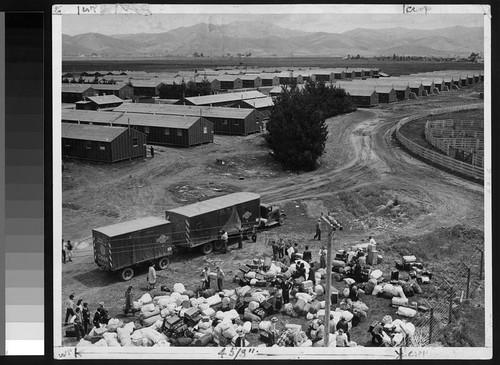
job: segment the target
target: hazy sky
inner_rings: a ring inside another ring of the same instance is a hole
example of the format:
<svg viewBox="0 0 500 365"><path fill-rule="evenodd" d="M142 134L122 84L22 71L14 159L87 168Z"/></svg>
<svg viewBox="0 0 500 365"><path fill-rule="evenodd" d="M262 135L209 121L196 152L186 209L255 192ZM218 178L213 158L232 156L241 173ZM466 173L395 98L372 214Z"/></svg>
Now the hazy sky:
<svg viewBox="0 0 500 365"><path fill-rule="evenodd" d="M337 14L327 13L305 14L222 14L197 13L193 14L154 14L150 15L124 14L87 15L83 16L65 14L62 18L62 33L73 35L92 32L100 33L108 35L115 34L146 33L150 32L154 33L165 32L179 27L188 26L200 23L225 24L240 20L270 22L286 28L308 31L317 31L338 33L357 28L368 28L375 29L401 27L416 29L435 29L459 25L473 27L483 26L483 14L477 14L378 14L374 13L366 14Z"/></svg>

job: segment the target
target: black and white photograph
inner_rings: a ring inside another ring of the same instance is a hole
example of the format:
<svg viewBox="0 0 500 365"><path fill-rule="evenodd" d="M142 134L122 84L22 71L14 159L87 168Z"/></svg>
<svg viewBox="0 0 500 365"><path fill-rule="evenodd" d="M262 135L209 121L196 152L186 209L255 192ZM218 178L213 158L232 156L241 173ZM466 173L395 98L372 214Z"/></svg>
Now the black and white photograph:
<svg viewBox="0 0 500 365"><path fill-rule="evenodd" d="M144 4L58 5L52 7L53 84L54 354L55 359L287 359L294 360L403 359L490 359L493 352L491 173L491 15L489 5L470 4L390 5L293 4L259 5Z"/></svg>

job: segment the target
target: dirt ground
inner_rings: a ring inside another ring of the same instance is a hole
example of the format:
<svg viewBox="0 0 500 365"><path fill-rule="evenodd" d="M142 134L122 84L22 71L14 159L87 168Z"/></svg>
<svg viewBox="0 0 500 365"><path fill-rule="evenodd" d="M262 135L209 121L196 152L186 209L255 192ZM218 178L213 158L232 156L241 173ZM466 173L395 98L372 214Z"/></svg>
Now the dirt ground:
<svg viewBox="0 0 500 365"><path fill-rule="evenodd" d="M371 233L380 244L382 255L389 258L398 256L387 243L397 241L399 237L417 237L461 224L484 232L484 187L432 167L406 154L392 138L393 127L402 118L422 111L479 102L475 89L464 89L358 111L327 120L329 136L320 167L316 171L298 174L283 170L270 157L262 135L255 134L244 137L215 135L214 143L186 149L155 147L155 157L108 165L71 161L64 161L63 182L63 238L76 243L73 261L62 266L62 301L71 293L88 302L93 315L99 301L104 300L111 315L120 316L124 292L129 283L134 287L134 295L139 298L146 290L146 267L127 283L97 267L93 260L90 229L150 215L163 217L167 209L237 191L250 191L260 194L262 202L282 205L288 218L284 226L261 232L256 243L246 241L241 251L234 247L225 255L215 252L205 257L198 251L179 252L172 260L168 269L158 272L160 285L172 287L175 282L183 282L187 288L195 288L201 283L199 273L204 265L222 265L227 275L227 287L235 287L231 280L237 272L239 263L270 254L271 250L266 244L270 236L279 236L299 243L301 250L308 244L313 250L313 259L317 259L320 246L327 240L325 230L321 242L312 240L316 218L323 212L330 211L344 223L344 230L336 235L334 249L348 248L367 239ZM366 343L369 318L357 332L359 345ZM396 196L400 203L399 211L384 208L385 204ZM429 257L439 272L439 258ZM387 271L393 265L387 259ZM217 164L217 159L223 160L225 165ZM75 340L63 338L66 344ZM366 298L367 305L373 298Z"/></svg>

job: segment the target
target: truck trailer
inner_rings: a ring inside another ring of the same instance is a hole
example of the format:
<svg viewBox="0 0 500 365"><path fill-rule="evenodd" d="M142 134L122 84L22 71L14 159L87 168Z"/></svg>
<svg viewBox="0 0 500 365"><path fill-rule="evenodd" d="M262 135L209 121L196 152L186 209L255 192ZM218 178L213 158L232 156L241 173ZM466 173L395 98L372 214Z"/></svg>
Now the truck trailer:
<svg viewBox="0 0 500 365"><path fill-rule="evenodd" d="M166 269L169 263L169 256L173 254L172 245L172 224L167 220L156 217L146 217L143 218L94 229L92 229L94 253L94 261L100 267L110 272L119 272L122 279L126 281L131 279L134 275L134 268L139 265L151 261L155 262L160 269Z"/></svg>
<svg viewBox="0 0 500 365"><path fill-rule="evenodd" d="M201 247L204 254L210 253L214 248L218 249L222 247L222 243L220 239L220 234L222 230L226 231L229 237L234 237L242 234L245 236L252 235L255 242L256 238L255 232L260 220L260 195L248 192L238 192L173 209L166 211L166 219L172 223L172 232L173 244L182 247L192 248L197 247Z"/></svg>

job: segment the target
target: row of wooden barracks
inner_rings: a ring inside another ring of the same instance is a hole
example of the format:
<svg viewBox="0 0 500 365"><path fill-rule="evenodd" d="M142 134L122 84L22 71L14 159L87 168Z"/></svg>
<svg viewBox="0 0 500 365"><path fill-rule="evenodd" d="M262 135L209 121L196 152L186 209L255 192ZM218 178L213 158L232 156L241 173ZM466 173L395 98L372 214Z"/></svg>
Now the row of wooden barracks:
<svg viewBox="0 0 500 365"><path fill-rule="evenodd" d="M114 162L146 155L146 144L181 147L188 147L213 142L213 134L245 135L261 131L264 122L268 117L273 104L273 98L281 92L284 85L269 89L268 95L255 90L238 92L231 92L187 98L175 103L152 103L133 102L125 97L122 101L116 94L97 94L95 86L123 86L125 85L63 84L63 91L79 95L72 98L74 104L63 104L62 118L63 126L63 156L105 162ZM383 103L389 103L414 97L428 96L443 91L464 87L485 80L481 71L439 71L396 77L386 77L348 80L342 79L330 83L335 86L344 88L351 96L358 107L371 107ZM107 140L99 139L100 132ZM74 138L80 132L81 138ZM66 126L72 124L72 130Z"/></svg>

